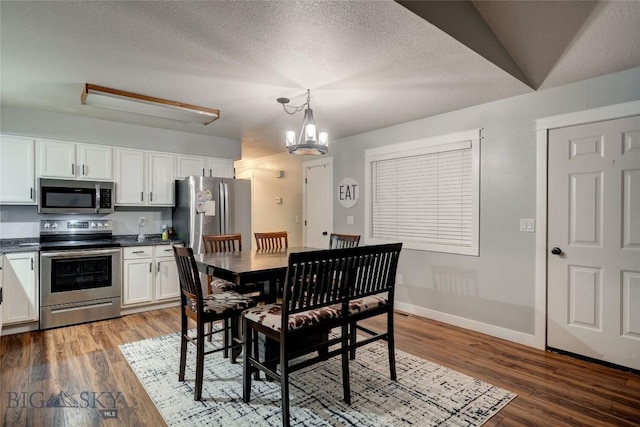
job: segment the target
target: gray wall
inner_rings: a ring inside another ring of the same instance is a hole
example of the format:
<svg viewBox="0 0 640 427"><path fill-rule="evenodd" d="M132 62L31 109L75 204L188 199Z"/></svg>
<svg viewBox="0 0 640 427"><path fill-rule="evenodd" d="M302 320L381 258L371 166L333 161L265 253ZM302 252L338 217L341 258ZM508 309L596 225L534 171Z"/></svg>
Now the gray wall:
<svg viewBox="0 0 640 427"><path fill-rule="evenodd" d="M167 152L233 159L239 159L241 155L241 141L204 135L140 126L27 108L2 106L0 113L0 132L8 134L62 140ZM147 207L117 207L114 213L104 217L113 220L114 235L138 234L138 217L143 216L148 220L143 232L147 234L159 234L162 223L171 226L171 208ZM39 233L39 220L50 217L46 215L38 215L36 206L18 206L0 205L0 239L8 239L26 237L37 237ZM63 220L65 216L56 216Z"/></svg>
<svg viewBox="0 0 640 427"><path fill-rule="evenodd" d="M0 113L0 132L8 134L99 144L176 153L225 158L237 160L241 158L241 141L237 140L199 134L188 133L108 121L91 118L41 110L2 106Z"/></svg>
<svg viewBox="0 0 640 427"><path fill-rule="evenodd" d="M640 99L640 68L623 72L448 113L334 141L330 152L334 159L334 183L350 175L356 179L362 188L360 200L352 209L345 209L338 203L334 204L334 231L364 234L364 150L371 148L476 128L483 128L481 147L480 256L476 257L403 249L398 272L403 275L403 285L398 285L396 301L414 306L417 311L432 311L527 334L534 334L534 290L535 234L519 232L519 219L536 217L536 148L535 119L616 104ZM346 215L355 215L354 225L347 225Z"/></svg>

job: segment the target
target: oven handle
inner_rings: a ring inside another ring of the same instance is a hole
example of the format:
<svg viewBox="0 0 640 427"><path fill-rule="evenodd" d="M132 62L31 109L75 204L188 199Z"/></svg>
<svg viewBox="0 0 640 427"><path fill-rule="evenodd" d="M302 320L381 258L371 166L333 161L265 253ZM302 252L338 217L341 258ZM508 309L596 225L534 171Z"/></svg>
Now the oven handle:
<svg viewBox="0 0 640 427"><path fill-rule="evenodd" d="M119 254L121 249L104 249L102 250L93 250L71 251L49 252L41 252L41 258L62 258L83 257L99 255Z"/></svg>

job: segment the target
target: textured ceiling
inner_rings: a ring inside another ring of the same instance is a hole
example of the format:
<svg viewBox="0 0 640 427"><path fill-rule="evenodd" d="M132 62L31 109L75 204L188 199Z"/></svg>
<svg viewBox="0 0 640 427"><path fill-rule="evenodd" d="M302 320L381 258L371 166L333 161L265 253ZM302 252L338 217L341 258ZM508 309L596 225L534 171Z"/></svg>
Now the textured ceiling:
<svg viewBox="0 0 640 427"><path fill-rule="evenodd" d="M0 100L2 104L38 108L110 120L243 140L243 158L253 158L282 151L285 128L298 129L302 116L287 116L275 99L288 96L294 104L303 104L307 88L311 89L311 102L319 130L326 130L335 139L449 111L640 66L640 2L582 2L498 1L452 2L328 1L208 2L86 1L20 2L1 1L0 6ZM80 104L80 93L84 82L221 110L221 119L207 126L181 123L114 112Z"/></svg>

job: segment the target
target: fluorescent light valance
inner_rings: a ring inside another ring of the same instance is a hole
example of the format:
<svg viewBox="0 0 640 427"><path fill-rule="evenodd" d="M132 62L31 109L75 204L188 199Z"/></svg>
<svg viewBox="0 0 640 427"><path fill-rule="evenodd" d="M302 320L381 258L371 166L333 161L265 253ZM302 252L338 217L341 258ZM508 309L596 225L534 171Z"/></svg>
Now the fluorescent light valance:
<svg viewBox="0 0 640 427"><path fill-rule="evenodd" d="M205 125L217 120L220 116L220 110L192 105L128 92L86 83L81 98L81 104L91 105L115 110L155 117L159 117L189 123L196 123Z"/></svg>

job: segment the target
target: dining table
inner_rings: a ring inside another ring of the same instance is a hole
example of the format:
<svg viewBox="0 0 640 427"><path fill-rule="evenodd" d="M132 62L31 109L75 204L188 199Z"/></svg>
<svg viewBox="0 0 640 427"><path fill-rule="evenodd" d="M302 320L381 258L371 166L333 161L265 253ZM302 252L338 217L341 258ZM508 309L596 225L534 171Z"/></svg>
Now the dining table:
<svg viewBox="0 0 640 427"><path fill-rule="evenodd" d="M317 247L295 247L242 251L222 253L195 254L194 258L199 272L227 280L236 284L238 292L243 293L242 286L253 290L256 283L264 285L262 290L264 302L268 304L277 302L279 291L278 286L283 284L287 272L289 256L291 253L323 250ZM277 346L261 334L259 340L263 342L266 359L271 359L270 366L278 362L272 358L278 354ZM312 340L317 340L317 337L308 337Z"/></svg>
<svg viewBox="0 0 640 427"><path fill-rule="evenodd" d="M278 283L283 283L287 270L289 257L291 253L322 250L319 248L301 246L297 247L243 251L222 253L194 254L195 259L198 270L203 273L235 283L242 294L242 287L263 283L264 287L263 291L265 302L270 303L276 302L278 295Z"/></svg>

